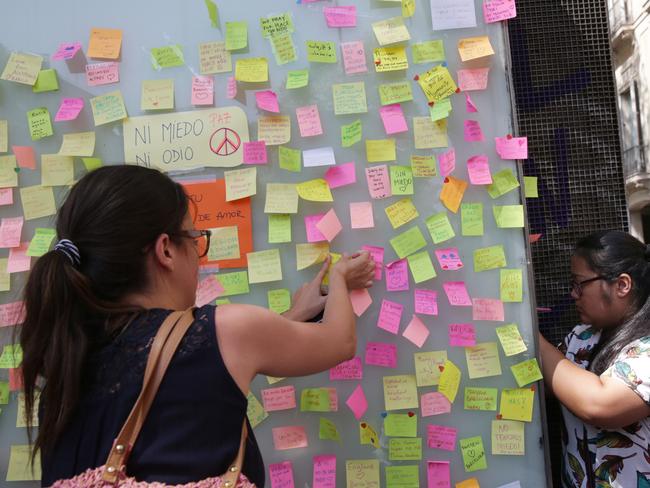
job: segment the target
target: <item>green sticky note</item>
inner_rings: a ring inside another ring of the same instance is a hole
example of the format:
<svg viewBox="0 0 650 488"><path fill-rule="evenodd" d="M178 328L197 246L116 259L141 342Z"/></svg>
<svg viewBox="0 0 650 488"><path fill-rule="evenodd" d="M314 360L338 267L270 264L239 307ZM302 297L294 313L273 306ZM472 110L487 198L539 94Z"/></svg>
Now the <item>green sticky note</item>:
<svg viewBox="0 0 650 488"><path fill-rule="evenodd" d="M157 48L151 48L150 52L151 54L151 61L154 68L158 70L162 68L176 67L184 65L184 57L181 45L176 44Z"/></svg>
<svg viewBox="0 0 650 488"><path fill-rule="evenodd" d="M487 464L485 452L481 436L476 436L470 438L460 439L459 443L462 454L464 468L466 472L471 472L479 470L487 469Z"/></svg>
<svg viewBox="0 0 650 488"><path fill-rule="evenodd" d="M500 269L500 299L504 302L521 302L523 297L523 274L522 269Z"/></svg>
<svg viewBox="0 0 650 488"><path fill-rule="evenodd" d="M437 176L437 171L435 157L431 156L411 155L410 162L411 160L411 165L412 173L414 177L430 177Z"/></svg>
<svg viewBox="0 0 650 488"><path fill-rule="evenodd" d="M247 22L243 21L234 21L232 22L226 22L226 35L225 44L228 51L243 49L247 47L247 41L248 31Z"/></svg>
<svg viewBox="0 0 650 488"><path fill-rule="evenodd" d="M291 214L268 214L268 231L269 235L268 239L269 243L282 243L291 242L292 233L291 224Z"/></svg>
<svg viewBox="0 0 650 488"><path fill-rule="evenodd" d="M94 170L97 169L103 165L102 161L100 158L88 157L83 157L82 161L87 171L89 172Z"/></svg>
<svg viewBox="0 0 650 488"><path fill-rule="evenodd" d="M386 436L397 437L417 437L418 418L417 415L412 412L408 414L392 413L388 413L384 419L384 432Z"/></svg>
<svg viewBox="0 0 650 488"><path fill-rule="evenodd" d="M498 228L520 228L524 227L524 214L523 205L505 205L503 206L493 205L493 214Z"/></svg>
<svg viewBox="0 0 650 488"><path fill-rule="evenodd" d="M287 33L275 36L270 39L275 58L278 65L283 65L297 60L297 51L291 35Z"/></svg>
<svg viewBox="0 0 650 488"><path fill-rule="evenodd" d="M349 147L361 141L362 137L362 124L360 119L357 119L349 124L341 126L341 143L342 147Z"/></svg>
<svg viewBox="0 0 650 488"><path fill-rule="evenodd" d="M20 366L22 362L23 352L20 344L10 344L4 346L2 353L0 356L0 369L9 369L16 368Z"/></svg>
<svg viewBox="0 0 650 488"><path fill-rule="evenodd" d="M288 89L295 89L304 87L308 86L309 80L309 72L308 68L303 70L292 70L287 73L287 78L285 88Z"/></svg>
<svg viewBox="0 0 650 488"><path fill-rule="evenodd" d="M28 124L31 138L34 141L53 135L53 131L51 123L50 113L46 107L41 107L27 111Z"/></svg>
<svg viewBox="0 0 650 488"><path fill-rule="evenodd" d="M414 194L413 175L411 167L409 166L392 165L389 167L390 173L392 195L410 195Z"/></svg>
<svg viewBox="0 0 650 488"><path fill-rule="evenodd" d="M522 387L542 379L543 377L536 358L533 358L511 366L512 373L519 387Z"/></svg>
<svg viewBox="0 0 650 488"><path fill-rule="evenodd" d="M506 168L492 175L493 184L487 186L487 191L491 198L495 199L519 187L519 183L511 168Z"/></svg>
<svg viewBox="0 0 650 488"><path fill-rule="evenodd" d="M54 91L58 90L59 88L57 73L55 69L46 69L40 71L36 81L31 90L35 93Z"/></svg>
<svg viewBox="0 0 650 488"><path fill-rule="evenodd" d="M411 86L409 82L396 82L398 83L380 84L378 88L381 104L385 105L404 102L413 100L413 96Z"/></svg>
<svg viewBox="0 0 650 488"><path fill-rule="evenodd" d="M301 411L318 412L328 412L331 410L330 405L330 401L329 390L326 388L306 388L308 389L303 389L301 393L300 406Z"/></svg>
<svg viewBox="0 0 650 488"><path fill-rule="evenodd" d="M400 465L398 466L385 466L386 482L386 488L420 488L419 475L419 465Z"/></svg>
<svg viewBox="0 0 650 488"><path fill-rule="evenodd" d="M9 403L9 383L4 381L0 381L0 404L4 404L5 405Z"/></svg>
<svg viewBox="0 0 650 488"><path fill-rule="evenodd" d="M422 460L422 438L389 438L389 460L393 461Z"/></svg>
<svg viewBox="0 0 650 488"><path fill-rule="evenodd" d="M342 115L362 113L367 113L367 105L365 89L365 84L362 80L361 82L345 83L341 83L332 85L333 100L335 115Z"/></svg>
<svg viewBox="0 0 650 488"><path fill-rule="evenodd" d="M497 411L497 400L498 388L488 388L466 387L464 391L464 410Z"/></svg>
<svg viewBox="0 0 650 488"><path fill-rule="evenodd" d="M324 440L329 440L340 441L340 435L336 426L333 422L328 419L321 417L319 420L319 439Z"/></svg>
<svg viewBox="0 0 650 488"><path fill-rule="evenodd" d="M442 211L427 218L425 222L431 236L433 243L436 244L443 242L455 237L455 233L451 225L446 211Z"/></svg>
<svg viewBox="0 0 650 488"><path fill-rule="evenodd" d="M308 62L325 63L337 63L337 51L335 42L325 41L320 41L306 40L307 58Z"/></svg>
<svg viewBox="0 0 650 488"><path fill-rule="evenodd" d="M215 28L219 28L219 14L217 5L211 0L204 0L206 7L208 11L209 18L211 22L211 26Z"/></svg>
<svg viewBox="0 0 650 488"><path fill-rule="evenodd" d="M539 198L538 191L538 177L528 176L524 176L524 189L526 198Z"/></svg>
<svg viewBox="0 0 650 488"><path fill-rule="evenodd" d="M283 313L291 308L291 292L287 289L276 289L274 290L268 290L267 295L269 309L279 314Z"/></svg>
<svg viewBox="0 0 650 488"><path fill-rule="evenodd" d="M533 413L535 390L531 388L516 388L514 389L503 389L501 394L500 407L500 413L503 419L516 420L531 422Z"/></svg>
<svg viewBox="0 0 650 488"><path fill-rule="evenodd" d="M219 296L224 297L241 294L249 293L250 289L249 288L248 275L247 271L238 271L240 272L220 273L215 275L225 291Z"/></svg>
<svg viewBox="0 0 650 488"><path fill-rule="evenodd" d="M426 247L426 242L418 226L415 226L399 234L395 238L390 239L390 243L396 253L400 259L412 254L425 247Z"/></svg>
<svg viewBox="0 0 650 488"><path fill-rule="evenodd" d="M411 255L407 257L409 267L415 283L420 283L436 277L435 270L428 251L425 250Z"/></svg>
<svg viewBox="0 0 650 488"><path fill-rule="evenodd" d="M294 28L290 13L287 12L282 14L270 16L265 18L260 18L260 27L264 38L270 38L277 37L284 34L288 34L294 32Z"/></svg>
<svg viewBox="0 0 650 488"><path fill-rule="evenodd" d="M254 428L258 425L265 419L268 417L268 413L264 409L262 405L252 392L249 392L247 396L247 416L252 427Z"/></svg>
<svg viewBox="0 0 650 488"><path fill-rule="evenodd" d="M520 333L516 324L510 324L502 326L496 328L496 332L503 349L506 356L510 356L518 354L527 350L527 347Z"/></svg>
<svg viewBox="0 0 650 488"><path fill-rule="evenodd" d="M53 239L56 235L55 229L49 228L36 228L34 236L31 241L26 253L27 256L34 256L39 257L48 252Z"/></svg>
<svg viewBox="0 0 650 488"><path fill-rule="evenodd" d="M448 118L452 111L452 107L451 103L450 98L446 98L435 102L434 105L429 107L430 115L432 121L436 121Z"/></svg>
<svg viewBox="0 0 650 488"><path fill-rule="evenodd" d="M298 149L294 149L284 146L279 146L278 152L279 160L279 164L280 168L288 171L295 172L301 172L301 156L302 152Z"/></svg>
<svg viewBox="0 0 650 488"><path fill-rule="evenodd" d="M473 253L474 263L474 271L479 272L488 270L507 266L503 245L496 245L488 247L476 249Z"/></svg>
<svg viewBox="0 0 650 488"><path fill-rule="evenodd" d="M484 236L483 211L483 204L479 202L474 203L461 203L461 232L463 236Z"/></svg>
<svg viewBox="0 0 650 488"><path fill-rule="evenodd" d="M219 298L215 300L215 304L217 305L221 305L230 304L231 302L231 300L227 298Z"/></svg>
<svg viewBox="0 0 650 488"><path fill-rule="evenodd" d="M432 40L428 41L417 43L411 45L413 61L414 64L421 64L435 62L445 61L446 57L445 56L444 45L443 40Z"/></svg>

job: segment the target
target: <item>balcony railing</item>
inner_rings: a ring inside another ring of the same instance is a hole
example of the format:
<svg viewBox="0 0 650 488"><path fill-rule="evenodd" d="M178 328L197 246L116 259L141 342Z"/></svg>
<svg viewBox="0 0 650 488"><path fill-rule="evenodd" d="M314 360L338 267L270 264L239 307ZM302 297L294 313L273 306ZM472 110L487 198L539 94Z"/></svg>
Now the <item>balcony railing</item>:
<svg viewBox="0 0 650 488"><path fill-rule="evenodd" d="M648 157L650 150L650 145L637 145L623 150L622 158L624 175L626 179L633 176L643 173L648 173L650 169L647 167Z"/></svg>
<svg viewBox="0 0 650 488"><path fill-rule="evenodd" d="M623 27L631 23L632 21L629 11L630 7L626 5L627 0L610 0L608 13L610 21L611 34L614 35Z"/></svg>

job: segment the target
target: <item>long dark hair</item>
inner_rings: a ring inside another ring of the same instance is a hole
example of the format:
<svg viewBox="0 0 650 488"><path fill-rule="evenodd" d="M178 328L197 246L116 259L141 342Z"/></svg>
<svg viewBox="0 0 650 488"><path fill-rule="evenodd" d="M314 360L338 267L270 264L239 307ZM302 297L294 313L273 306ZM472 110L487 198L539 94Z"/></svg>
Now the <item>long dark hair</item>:
<svg viewBox="0 0 650 488"><path fill-rule="evenodd" d="M599 375L609 367L624 347L634 340L650 335L650 262L650 254L644 244L629 234L621 231L600 231L581 239L576 246L575 255L583 258L593 271L609 280L614 280L624 273L628 274L632 281L631 297L632 297L631 309L621 325L611 330L603 330L600 341L593 351L589 369Z"/></svg>
<svg viewBox="0 0 650 488"><path fill-rule="evenodd" d="M40 400L44 406L33 453L52 448L73 414L81 395L84 365L90 348L97 339L110 334L118 318L138 309L122 302L126 294L144 290L148 284L145 255L160 234L178 232L188 209L188 198L180 185L158 171L142 167L125 165L102 167L84 176L72 189L57 215L56 228L58 239L70 239L79 249L81 262L77 267L60 251L50 251L37 260L29 276L24 292L26 315L20 333L20 341L23 351L22 367L28 434L31 442L31 419L41 378L46 382Z"/></svg>

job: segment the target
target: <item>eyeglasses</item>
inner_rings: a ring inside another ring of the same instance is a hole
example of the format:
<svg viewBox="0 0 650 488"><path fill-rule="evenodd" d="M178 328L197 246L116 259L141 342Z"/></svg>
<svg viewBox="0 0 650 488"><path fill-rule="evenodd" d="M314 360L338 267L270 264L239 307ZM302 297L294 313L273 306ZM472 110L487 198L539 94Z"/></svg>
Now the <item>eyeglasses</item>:
<svg viewBox="0 0 650 488"><path fill-rule="evenodd" d="M199 258L205 257L208 253L210 244L210 240L212 232L209 230L182 230L174 233L170 233L171 236L175 235L181 237L189 238L193 239L196 245Z"/></svg>
<svg viewBox="0 0 650 488"><path fill-rule="evenodd" d="M570 292L575 295L579 298L582 296L584 285L599 280L607 280L608 278L604 276L598 275L600 276L593 277L579 282L574 280L570 284Z"/></svg>

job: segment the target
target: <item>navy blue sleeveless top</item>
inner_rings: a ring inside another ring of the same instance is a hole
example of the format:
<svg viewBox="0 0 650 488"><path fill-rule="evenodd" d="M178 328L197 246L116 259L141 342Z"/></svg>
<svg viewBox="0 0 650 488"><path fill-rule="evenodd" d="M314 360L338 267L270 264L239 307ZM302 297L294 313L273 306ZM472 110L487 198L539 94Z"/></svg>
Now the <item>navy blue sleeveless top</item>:
<svg viewBox="0 0 650 488"><path fill-rule="evenodd" d="M215 306L207 305L196 310L194 322L183 339L167 371L127 463L127 474L141 481L177 484L192 482L223 474L234 459L238 450L242 424L246 414L247 400L225 367L218 347L214 317ZM69 424L52 449L42 455L42 486L48 486L57 480L69 478L105 463L112 444L140 393L149 350L158 329L170 311L161 309L153 309L141 314L116 337L99 345L90 355L84 377L83 394L79 405ZM264 486L264 465L250 424L243 473L260 488Z"/></svg>

